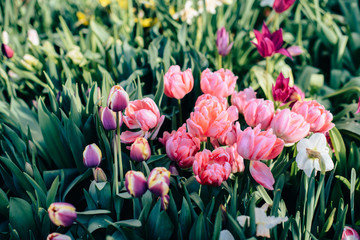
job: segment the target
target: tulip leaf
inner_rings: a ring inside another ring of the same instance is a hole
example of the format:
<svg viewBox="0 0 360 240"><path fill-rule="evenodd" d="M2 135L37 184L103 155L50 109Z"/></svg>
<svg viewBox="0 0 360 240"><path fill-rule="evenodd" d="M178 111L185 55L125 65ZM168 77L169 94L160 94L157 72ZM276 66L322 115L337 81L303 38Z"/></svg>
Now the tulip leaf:
<svg viewBox="0 0 360 240"><path fill-rule="evenodd" d="M191 226L191 214L190 210L189 205L184 197L183 196L182 204L179 216L179 221L181 229L183 236L187 236Z"/></svg>
<svg viewBox="0 0 360 240"><path fill-rule="evenodd" d="M81 212L77 212L78 215L96 215L107 214L112 213L108 210L97 209L95 210L90 210Z"/></svg>
<svg viewBox="0 0 360 240"><path fill-rule="evenodd" d="M90 233L92 233L97 230L102 228L106 228L112 220L111 217L110 217L106 215L101 215L103 216L95 216L91 218L90 219L88 223L88 229Z"/></svg>

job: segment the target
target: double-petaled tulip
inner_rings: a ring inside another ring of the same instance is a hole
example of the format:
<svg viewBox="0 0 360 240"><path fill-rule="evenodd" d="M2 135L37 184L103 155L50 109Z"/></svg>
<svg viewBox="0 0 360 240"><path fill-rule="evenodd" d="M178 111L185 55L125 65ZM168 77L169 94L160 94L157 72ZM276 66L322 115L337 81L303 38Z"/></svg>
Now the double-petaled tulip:
<svg viewBox="0 0 360 240"><path fill-rule="evenodd" d="M232 146L233 145L237 142L237 139L239 135L241 132L240 124L239 122L235 122L232 126L232 128L222 136L220 138L216 139L218 141L214 141L211 143L215 144L216 147L220 145Z"/></svg>
<svg viewBox="0 0 360 240"><path fill-rule="evenodd" d="M331 122L333 118L333 115L329 112L331 111L327 111L323 105L319 104L316 100L311 100L313 101L299 101L295 103L292 109L292 111L299 114L303 116L306 122L310 123L310 131L313 132L319 132L324 133L328 131L334 127L335 125Z"/></svg>
<svg viewBox="0 0 360 240"><path fill-rule="evenodd" d="M71 240L71 237L67 235L62 234L54 232L55 233L52 233L48 235L46 240Z"/></svg>
<svg viewBox="0 0 360 240"><path fill-rule="evenodd" d="M195 154L200 150L200 140L191 134L186 132L186 124L185 124L176 131L173 131L170 135L168 132L164 132L163 138L158 140L165 145L167 155L171 160L176 162L181 168L188 168L192 166L195 158Z"/></svg>
<svg viewBox="0 0 360 240"><path fill-rule="evenodd" d="M117 85L116 85L111 88L107 101L107 105L112 111L117 112L122 111L128 106L129 102L129 97L127 93L121 86Z"/></svg>
<svg viewBox="0 0 360 240"><path fill-rule="evenodd" d="M3 43L1 46L1 48L3 55L9 59L13 57L14 53L13 49L9 46Z"/></svg>
<svg viewBox="0 0 360 240"><path fill-rule="evenodd" d="M106 182L107 180L106 174L105 173L101 168L97 167L94 171L93 173L94 177L94 180L98 183L102 182Z"/></svg>
<svg viewBox="0 0 360 240"><path fill-rule="evenodd" d="M218 101L223 105L225 106L223 107L228 107L228 103L226 98L222 97L217 97L210 94L204 94L200 95L197 99L195 103L195 107L201 102L205 100L213 99Z"/></svg>
<svg viewBox="0 0 360 240"><path fill-rule="evenodd" d="M233 45L233 43L232 41L229 45L229 34L226 30L224 26L217 31L216 47L217 46L218 52L221 56L225 56L228 55Z"/></svg>
<svg viewBox="0 0 360 240"><path fill-rule="evenodd" d="M284 109L277 112L274 117L270 126L273 130L275 135L282 139L287 145L291 145L297 142L309 134L310 124L306 122L303 116L294 112L292 112L288 109Z"/></svg>
<svg viewBox="0 0 360 240"><path fill-rule="evenodd" d="M270 190L274 190L273 185L275 182L273 175L271 172L270 168L265 164L260 161L251 161L249 167L250 173L256 182L263 186L265 188Z"/></svg>
<svg viewBox="0 0 360 240"><path fill-rule="evenodd" d="M125 143L130 143L134 142L137 137L142 137L153 140L157 135L160 128L164 120L165 116L160 116L160 112L157 106L153 100L149 98L145 98L140 100L131 101L128 106L125 110L125 115L123 116L123 120L126 125L129 129L140 129L140 131L134 132L130 131L126 131L121 134L121 141Z"/></svg>
<svg viewBox="0 0 360 240"><path fill-rule="evenodd" d="M252 127L257 127L255 126L260 125L260 128L264 130L268 128L271 122L274 115L274 104L273 102L269 100L259 99L250 99L244 109L244 112L243 112L245 120L248 125Z"/></svg>
<svg viewBox="0 0 360 240"><path fill-rule="evenodd" d="M343 230L343 231L342 235L341 240L360 240L360 236L359 235L353 228L346 226L345 226Z"/></svg>
<svg viewBox="0 0 360 240"><path fill-rule="evenodd" d="M75 210L75 207L71 204L63 202L55 202L50 205L48 209L49 218L55 225L60 226L66 227L71 226L76 219L77 218L77 214Z"/></svg>
<svg viewBox="0 0 360 240"><path fill-rule="evenodd" d="M120 112L114 113L116 112L112 111L109 107L102 108L104 107L100 107L99 113L100 117L100 119L105 130L109 131L112 130L116 130L117 126L116 121L116 114L118 114L119 124L119 128L122 124L122 113Z"/></svg>
<svg viewBox="0 0 360 240"><path fill-rule="evenodd" d="M279 155L283 149L284 145L284 141L274 136L272 128L265 131L261 131L259 125L253 129L250 127L246 128L239 136L237 143L237 150L240 155L245 159L252 160L268 160L273 159Z"/></svg>
<svg viewBox="0 0 360 240"><path fill-rule="evenodd" d="M237 149L237 145L236 143L231 146L226 148L226 152L230 155L231 161L231 165L232 173L243 172L245 169L244 161L243 157L238 154Z"/></svg>
<svg viewBox="0 0 360 240"><path fill-rule="evenodd" d="M181 99L188 93L193 89L194 81L193 75L192 74L191 69L188 69L182 73L180 68L177 64L173 66L172 65L164 76L164 91L165 95L171 98Z"/></svg>
<svg viewBox="0 0 360 240"><path fill-rule="evenodd" d="M223 148L218 148L211 152L210 150L206 149L201 152L198 152L195 156L195 160L193 166L193 170L196 179L199 183L203 185L220 186L222 182L227 180L231 172L231 158L228 152Z"/></svg>
<svg viewBox="0 0 360 240"><path fill-rule="evenodd" d="M125 175L125 186L127 191L131 196L136 197L141 197L147 190L147 181L143 173L142 172L130 170Z"/></svg>
<svg viewBox="0 0 360 240"><path fill-rule="evenodd" d="M100 148L94 143L86 146L84 151L83 152L83 162L86 167L91 168L99 166L102 158L102 154Z"/></svg>
<svg viewBox="0 0 360 240"><path fill-rule="evenodd" d="M28 38L31 43L36 46L37 46L41 43L40 42L39 36L36 30L34 29L29 29L28 32Z"/></svg>
<svg viewBox="0 0 360 240"><path fill-rule="evenodd" d="M147 183L148 185L148 189L154 194L160 197L167 195L169 191L170 179L170 178L171 173L166 168L162 167L156 167L149 174Z"/></svg>
<svg viewBox="0 0 360 240"><path fill-rule="evenodd" d="M149 159L151 155L151 151L150 146L148 142L145 138L141 137L138 137L132 144L130 148L130 158L135 161L138 162L145 161Z"/></svg>
<svg viewBox="0 0 360 240"><path fill-rule="evenodd" d="M276 80L275 87L273 84L272 89L272 94L275 101L278 101L284 103L289 98L291 90L290 89L289 82L290 78L285 78L282 73L280 73Z"/></svg>
<svg viewBox="0 0 360 240"><path fill-rule="evenodd" d="M262 30L262 32L255 30L254 31L256 38L256 42L251 42L257 47L259 54L263 57L270 57L274 55L275 53L279 53L292 59L291 55L286 49L282 47L283 45L283 37L282 30L281 28L273 33L271 33L265 23L263 23Z"/></svg>
<svg viewBox="0 0 360 240"><path fill-rule="evenodd" d="M275 0L273 4L273 8L277 13L281 13L287 10L288 9L294 4L295 0Z"/></svg>
<svg viewBox="0 0 360 240"><path fill-rule="evenodd" d="M242 91L233 93L231 97L231 104L237 107L238 111L242 114L245 107L248 101L252 99L256 98L256 92L250 87L248 88L246 88Z"/></svg>
<svg viewBox="0 0 360 240"><path fill-rule="evenodd" d="M233 74L230 70L226 69L227 70L221 69L215 72L211 72L209 69L205 69L202 73L201 76L200 85L202 92L206 94L207 93L217 97L222 98L227 97L233 94L238 77Z"/></svg>

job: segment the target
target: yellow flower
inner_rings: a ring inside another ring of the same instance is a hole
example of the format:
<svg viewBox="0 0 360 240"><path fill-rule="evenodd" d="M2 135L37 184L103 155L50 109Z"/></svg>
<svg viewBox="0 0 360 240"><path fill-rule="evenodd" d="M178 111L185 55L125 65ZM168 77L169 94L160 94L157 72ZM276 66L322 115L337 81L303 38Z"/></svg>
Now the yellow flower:
<svg viewBox="0 0 360 240"><path fill-rule="evenodd" d="M117 0L118 4L120 7L120 8L125 9L129 8L128 7L128 0Z"/></svg>
<svg viewBox="0 0 360 240"><path fill-rule="evenodd" d="M148 28L153 26L157 23L158 19L156 18L152 19L154 18L140 18L140 23L141 24L143 28ZM136 18L133 20L137 23L139 20L138 18Z"/></svg>
<svg viewBox="0 0 360 240"><path fill-rule="evenodd" d="M102 7L107 7L111 2L111 0L98 0Z"/></svg>
<svg viewBox="0 0 360 240"><path fill-rule="evenodd" d="M79 10L76 14L76 15L78 19L78 20L77 24L80 25L88 26L89 25L89 21L88 18L85 13L84 13L80 11Z"/></svg>
<svg viewBox="0 0 360 240"><path fill-rule="evenodd" d="M176 13L174 5L173 7L172 5L169 9L169 13L171 16L175 14Z"/></svg>

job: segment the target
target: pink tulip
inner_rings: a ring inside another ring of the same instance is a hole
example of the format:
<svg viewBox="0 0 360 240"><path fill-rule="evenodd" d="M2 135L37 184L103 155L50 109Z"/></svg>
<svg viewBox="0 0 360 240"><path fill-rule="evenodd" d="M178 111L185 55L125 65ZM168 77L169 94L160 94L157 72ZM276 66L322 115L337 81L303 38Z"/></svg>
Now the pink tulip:
<svg viewBox="0 0 360 240"><path fill-rule="evenodd" d="M187 121L187 125L190 133L204 141L206 140L206 137L219 138L230 130L233 122L238 119L238 112L236 107L232 106L227 109L222 103L215 99L208 99L200 102L195 106L194 111L190 115L190 117Z"/></svg>
<svg viewBox="0 0 360 240"><path fill-rule="evenodd" d="M135 171L131 170L125 174L125 187L127 191L131 196L136 197L141 197L147 190L147 181L143 173L139 171Z"/></svg>
<svg viewBox="0 0 360 240"><path fill-rule="evenodd" d="M130 158L135 161L137 162L146 161L150 158L151 154L151 151L150 146L148 142L145 138L141 137L138 137L132 144L130 148Z"/></svg>
<svg viewBox="0 0 360 240"><path fill-rule="evenodd" d="M265 164L260 161L251 161L250 164L250 168L249 166L250 173L256 182L263 186L265 188L270 190L274 190L273 185L275 182L273 175L271 172L270 168Z"/></svg>
<svg viewBox="0 0 360 240"><path fill-rule="evenodd" d="M270 126L273 130L275 135L280 138L284 140L285 144L290 145L300 140L305 137L309 134L310 124L306 122L302 115L292 112L288 109L284 109L277 112L274 117L272 121Z"/></svg>
<svg viewBox="0 0 360 240"><path fill-rule="evenodd" d="M126 131L121 134L121 141L125 143L130 143L134 142L137 137L143 137L147 139L150 138L151 140L155 139L162 124L164 120L165 116L160 116L160 112L157 106L153 100L149 98L145 98L140 100L131 101L128 106L125 110L125 115L123 116L123 120L126 125L129 129L140 129L140 131L134 132L130 131Z"/></svg>
<svg viewBox="0 0 360 240"><path fill-rule="evenodd" d="M268 128L271 122L274 115L274 106L273 102L269 100L259 99L250 99L244 109L244 112L243 112L246 123L250 126L253 127L260 125L260 128L264 130Z"/></svg>
<svg viewBox="0 0 360 240"><path fill-rule="evenodd" d="M288 9L294 4L295 0L275 0L273 4L273 8L277 13L281 13L287 10Z"/></svg>
<svg viewBox="0 0 360 240"><path fill-rule="evenodd" d="M116 113L109 108L108 107L102 108L104 107L100 107L99 113L100 119L105 130L109 131L112 130L116 130L117 125L116 124ZM119 126L123 125L122 124L122 114L121 112L117 112L119 121Z"/></svg>
<svg viewBox="0 0 360 240"><path fill-rule="evenodd" d="M343 231L342 235L341 240L360 240L360 236L359 235L353 228L346 226L345 226L343 230Z"/></svg>
<svg viewBox="0 0 360 240"><path fill-rule="evenodd" d="M256 93L250 86L249 88L245 88L244 90L237 93L236 92L232 94L231 101L232 105L236 106L239 112L239 113L243 113L243 111L247 103L250 99L252 99L256 98Z"/></svg>
<svg viewBox="0 0 360 240"><path fill-rule="evenodd" d="M240 156L237 151L237 145L235 142L235 144L231 146L226 148L226 152L230 155L231 161L231 165L232 171L231 171L232 173L243 172L245 169L244 161L243 157Z"/></svg>
<svg viewBox="0 0 360 240"><path fill-rule="evenodd" d="M196 103L195 101L195 106L199 105L200 102L204 100L208 100L211 99L219 101L222 105L227 108L228 106L227 98L221 97L220 98L212 95L210 94L203 94L198 97Z"/></svg>
<svg viewBox="0 0 360 240"><path fill-rule="evenodd" d="M268 160L273 159L279 155L283 149L284 145L284 141L274 136L272 128L265 131L261 131L259 125L253 129L250 127L246 128L240 135L237 142L237 150L240 155L245 159L252 160Z"/></svg>
<svg viewBox="0 0 360 240"><path fill-rule="evenodd" d="M235 122L232 126L232 128L222 136L216 140L221 145L225 145L230 146L234 145L237 141L239 134L241 133L240 124L239 122Z"/></svg>
<svg viewBox="0 0 360 240"><path fill-rule="evenodd" d="M294 56L298 56L302 54L303 52L302 48L298 46L290 46L292 47L288 47L287 50L290 54L290 55L294 57Z"/></svg>
<svg viewBox="0 0 360 240"><path fill-rule="evenodd" d="M202 152L198 152L195 156L195 160L193 165L193 169L196 179L199 183L203 185L220 186L222 182L227 180L231 172L231 158L224 148L217 148L212 152L206 149Z"/></svg>
<svg viewBox="0 0 360 240"><path fill-rule="evenodd" d="M181 168L188 168L192 166L195 158L195 154L200 150L200 140L191 134L186 132L186 123L175 132L175 130L170 134L165 131L163 139L159 139L165 146L167 155L171 160L176 162Z"/></svg>
<svg viewBox="0 0 360 240"><path fill-rule="evenodd" d="M234 91L237 79L238 79L230 70L226 69L227 70L221 69L215 72L211 72L209 69L205 69L202 73L201 75L200 86L203 93L207 93L220 98L230 96Z"/></svg>
<svg viewBox="0 0 360 240"><path fill-rule="evenodd" d="M358 104L358 108L356 112L354 113L356 114L360 113L360 98L359 96Z"/></svg>
<svg viewBox="0 0 360 240"><path fill-rule="evenodd" d="M164 91L165 95L171 98L181 99L188 93L193 89L194 81L194 79L190 68L183 72L182 73L179 66L178 65L174 65L173 67L172 65L164 76Z"/></svg>
<svg viewBox="0 0 360 240"><path fill-rule="evenodd" d="M129 97L126 91L119 85L116 85L111 88L107 101L107 105L112 111L116 112L123 111L128 105L129 101Z"/></svg>
<svg viewBox="0 0 360 240"><path fill-rule="evenodd" d="M228 55L233 45L233 43L232 41L229 45L229 34L226 30L224 26L217 31L217 35L216 44L218 51L219 55L224 56Z"/></svg>
<svg viewBox="0 0 360 240"><path fill-rule="evenodd" d="M333 116L330 112L326 110L324 106L320 104L315 100L311 101L305 101L299 102L299 101L295 103L292 109L292 111L299 114L303 116L306 122L310 123L310 131L315 133L318 132L324 133L328 131L334 127L335 125L331 122L333 118Z"/></svg>
<svg viewBox="0 0 360 240"><path fill-rule="evenodd" d="M289 82L290 78L285 78L282 73L280 73L276 80L276 84L272 86L272 93L274 100L274 101L278 101L284 103L285 103L288 98L289 98L291 90L290 91Z"/></svg>
<svg viewBox="0 0 360 240"><path fill-rule="evenodd" d="M13 57L14 53L13 49L9 46L3 43L1 46L1 48L3 55L9 59Z"/></svg>
<svg viewBox="0 0 360 240"><path fill-rule="evenodd" d="M70 236L54 232L55 233L52 233L48 235L46 240L72 240L72 238Z"/></svg>

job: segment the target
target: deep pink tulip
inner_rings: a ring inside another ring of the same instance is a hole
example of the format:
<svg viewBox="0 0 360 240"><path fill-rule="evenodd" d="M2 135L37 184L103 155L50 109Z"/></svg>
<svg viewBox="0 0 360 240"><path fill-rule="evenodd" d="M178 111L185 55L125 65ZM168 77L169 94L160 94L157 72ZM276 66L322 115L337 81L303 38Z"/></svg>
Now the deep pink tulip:
<svg viewBox="0 0 360 240"><path fill-rule="evenodd" d="M122 114L123 113L119 112L116 113L109 108L108 107L102 108L104 107L100 107L99 113L100 119L105 130L109 131L112 130L116 130L117 125L116 122L116 114L118 114L119 124L120 127L122 124Z"/></svg>
<svg viewBox="0 0 360 240"><path fill-rule="evenodd" d="M252 99L256 98L256 94L258 94L250 87L248 88L246 88L242 91L233 93L231 99L231 104L237 107L238 111L242 114L245 107L247 103L250 99Z"/></svg>
<svg viewBox="0 0 360 240"><path fill-rule="evenodd" d="M149 174L147 183L148 185L148 189L154 194L160 197L167 195L169 191L170 179L170 178L171 173L166 168L162 167L156 167Z"/></svg>
<svg viewBox="0 0 360 240"><path fill-rule="evenodd" d="M273 159L279 155L283 149L284 145L284 141L274 136L272 128L265 131L261 131L259 125L253 129L250 127L246 128L240 135L238 139L237 146L237 150L240 155L245 159L250 160L268 160Z"/></svg>
<svg viewBox="0 0 360 240"><path fill-rule="evenodd" d="M263 57L270 57L274 55L275 53L279 53L292 59L291 55L286 49L282 47L283 45L283 37L282 30L281 28L273 33L269 33L271 32L269 30L264 21L262 28L262 32L255 30L254 31L256 38L257 42L251 42L257 47L259 54Z"/></svg>
<svg viewBox="0 0 360 240"><path fill-rule="evenodd" d="M297 101L302 101L305 97L305 95L300 88L294 85L294 86L290 88L290 94L288 98L285 102L286 103L290 102L292 103L288 106L292 107Z"/></svg>
<svg viewBox="0 0 360 240"><path fill-rule="evenodd" d="M356 112L354 113L356 114L360 113L360 98L359 96L358 104L358 108Z"/></svg>
<svg viewBox="0 0 360 240"><path fill-rule="evenodd" d="M14 53L13 49L9 46L3 43L1 46L1 48L3 55L9 59L13 57Z"/></svg>
<svg viewBox="0 0 360 240"><path fill-rule="evenodd" d="M233 74L230 70L226 69L227 70L221 69L215 72L211 72L209 69L205 69L202 73L201 76L200 85L202 92L206 94L207 93L217 97L222 98L227 97L233 94L238 77Z"/></svg>
<svg viewBox="0 0 360 240"><path fill-rule="evenodd" d="M319 104L316 100L311 100L313 101L299 101L295 103L292 109L292 111L297 113L303 116L306 122L310 123L310 131L315 133L318 132L324 133L328 131L334 127L334 123L331 122L333 118L333 115L329 112L331 111L327 111L323 105Z"/></svg>
<svg viewBox="0 0 360 240"><path fill-rule="evenodd" d="M148 142L145 138L141 137L138 137L132 144L130 148L130 158L135 161L137 162L146 161L150 158L151 154L151 151L150 146Z"/></svg>
<svg viewBox="0 0 360 240"><path fill-rule="evenodd" d="M75 210L75 207L71 204L63 202L55 202L50 205L48 209L48 212L50 220L57 226L61 226L66 227L71 226L76 219L77 218L77 214Z"/></svg>
<svg viewBox="0 0 360 240"><path fill-rule="evenodd" d="M48 235L46 240L72 240L70 236L54 232L55 233L52 233Z"/></svg>
<svg viewBox="0 0 360 240"><path fill-rule="evenodd" d="M224 26L217 31L216 47L217 45L218 52L221 56L225 56L228 55L233 46L233 42L232 41L229 45L229 34L226 30Z"/></svg>
<svg viewBox="0 0 360 240"><path fill-rule="evenodd" d="M360 240L360 236L359 235L353 228L346 226L345 226L343 230L343 231L342 235L341 240Z"/></svg>
<svg viewBox="0 0 360 240"><path fill-rule="evenodd" d="M181 99L188 93L193 89L194 81L193 75L192 74L191 69L188 69L182 73L180 68L177 64L173 66L172 65L164 76L164 91L165 95L171 98Z"/></svg>
<svg viewBox="0 0 360 240"><path fill-rule="evenodd" d="M275 135L284 140L285 144L290 145L297 142L309 134L310 124L306 122L303 116L294 112L292 112L288 109L284 109L277 112L274 117L270 126L273 130Z"/></svg>
<svg viewBox="0 0 360 240"><path fill-rule="evenodd" d="M268 128L271 122L274 115L274 104L273 102L269 100L259 99L250 99L244 109L244 112L243 112L245 120L248 125L252 127L256 127L258 124L262 130L264 130Z"/></svg>
<svg viewBox="0 0 360 240"><path fill-rule="evenodd" d="M99 166L102 159L102 154L100 148L94 143L86 146L83 152L83 162L86 167L91 168Z"/></svg>
<svg viewBox="0 0 360 240"><path fill-rule="evenodd" d="M278 101L284 103L285 103L288 98L289 98L291 90L290 91L289 82L290 78L285 78L282 73L280 73L276 80L276 84L272 86L272 93L274 100L274 101Z"/></svg>
<svg viewBox="0 0 360 240"><path fill-rule="evenodd" d="M147 190L147 181L143 173L139 171L135 171L131 170L125 174L125 187L127 191L131 196L136 197L141 197Z"/></svg>
<svg viewBox="0 0 360 240"><path fill-rule="evenodd" d="M273 175L271 172L270 168L265 164L260 161L251 161L250 164L250 168L249 166L250 173L256 182L263 186L265 188L270 190L274 190L273 185L275 182Z"/></svg>
<svg viewBox="0 0 360 240"><path fill-rule="evenodd" d="M277 13L281 13L287 10L288 9L294 4L295 0L275 0L273 4L273 8Z"/></svg>
<svg viewBox="0 0 360 240"><path fill-rule="evenodd" d="M117 85L116 85L111 88L107 101L107 105L112 111L117 112L122 111L128 106L129 102L129 97L127 93L121 86Z"/></svg>
<svg viewBox="0 0 360 240"><path fill-rule="evenodd" d="M198 152L195 156L195 160L193 165L193 169L196 179L199 183L203 185L220 186L222 182L227 180L231 172L231 158L224 148L217 148L212 152L206 149L201 152Z"/></svg>

